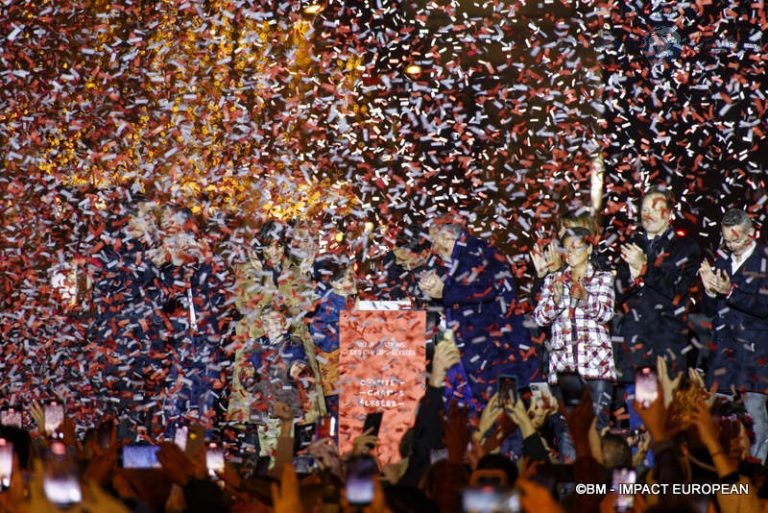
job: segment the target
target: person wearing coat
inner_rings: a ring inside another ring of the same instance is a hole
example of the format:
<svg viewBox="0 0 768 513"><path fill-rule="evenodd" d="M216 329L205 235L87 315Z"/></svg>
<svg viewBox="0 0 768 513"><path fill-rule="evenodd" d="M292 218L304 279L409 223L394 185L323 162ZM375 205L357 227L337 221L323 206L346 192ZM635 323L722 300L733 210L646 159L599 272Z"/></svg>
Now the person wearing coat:
<svg viewBox="0 0 768 513"><path fill-rule="evenodd" d="M634 371L638 368L655 364L657 356L664 356L673 375L695 365L698 352L689 342L687 323L687 305L689 301L689 290L696 278L702 252L694 239L676 234L670 225L672 204L668 194L660 190L652 190L643 197L641 209L641 230L637 231L621 249L621 261L617 267L616 288L616 304L620 317L616 334L619 341L615 347L617 371L622 382L630 383L634 381Z"/></svg>
<svg viewBox="0 0 768 513"><path fill-rule="evenodd" d="M151 427L154 415L162 407L153 399L162 395L165 388L165 377L171 367L163 334L164 318L158 307L162 302L162 287L160 270L151 259L154 230L151 221L152 216L146 205L141 205L127 212L121 231L115 231L109 243L101 245L99 251L92 256L94 312L88 335L92 342L86 349L87 358L98 365L92 366L89 375L94 390L105 389L111 398L105 401L104 414L121 417L120 436L134 433L137 426Z"/></svg>
<svg viewBox="0 0 768 513"><path fill-rule="evenodd" d="M315 255L305 242L291 239L287 224L275 221L269 221L263 225L247 252L247 261L236 267L235 302L240 318L235 326L236 340L235 351L265 336L262 320L266 312L274 308L276 300L286 308L286 320L291 337L303 343L305 357L314 375L316 389L309 391L312 408L305 412L304 422L309 423L319 416L325 414L325 409L312 339L306 324L307 315L314 307L315 296L311 277L306 268L311 268ZM248 417L244 404L253 402L249 400L239 400L246 395L238 391L231 396L226 418L238 425L242 425L242 419ZM295 255L289 254L290 242L302 243L303 248ZM240 371L235 367L232 371L236 374ZM235 358L236 363L243 360Z"/></svg>
<svg viewBox="0 0 768 513"><path fill-rule="evenodd" d="M612 345L607 325L614 315L614 299L613 276L608 272L597 271L589 261L593 249L590 239L590 232L583 228L575 228L567 231L562 241L565 254L566 267L560 271L548 275L543 286L540 299L534 311L534 320L538 326L551 326L551 336L548 349L550 357L548 379L549 384L557 387L559 374L567 372L576 373L584 380L590 392L598 420L598 429L608 425L612 383L616 377Z"/></svg>
<svg viewBox="0 0 768 513"><path fill-rule="evenodd" d="M766 392L768 388L768 247L755 240L755 230L747 213L736 209L731 209L725 213L721 223L722 236L728 253L720 252L713 266L706 261L701 264L700 270L705 292L702 302L703 312L713 318L713 339L717 349L711 359L709 378L710 383L717 382L720 393L743 393L745 408L752 418L755 439L750 450L752 455L763 462L768 452L768 413L766 409Z"/></svg>
<svg viewBox="0 0 768 513"><path fill-rule="evenodd" d="M304 419L312 407L309 393L313 385L312 372L309 368L303 342L291 333L288 318L291 311L279 295L273 299L273 303L262 310L262 316L259 320L259 331L264 334L256 339L247 339L235 354L227 418L241 428L246 439L256 433L259 441L261 456L275 457L281 420L275 415L275 406L281 402L293 415L294 419Z"/></svg>
<svg viewBox="0 0 768 513"><path fill-rule="evenodd" d="M380 271L376 277L376 298L380 300L391 301L410 300L416 308L424 309L432 301L418 286L419 276L434 267L434 257L430 253L430 245L427 234L415 226L409 226L399 231L393 249L386 253L382 259Z"/></svg>
<svg viewBox="0 0 768 513"><path fill-rule="evenodd" d="M499 375L508 374L516 376L518 388L536 380L537 361L529 333L523 324L523 314L517 300L512 271L504 256L483 240L470 236L460 225L447 223L437 230L433 242L433 250L441 260L445 269L442 277L433 271L423 272L418 286L433 299L442 299L447 327L454 330L456 344L461 354L460 365L449 370L446 394L450 397L466 402L471 409L481 411L496 391Z"/></svg>
<svg viewBox="0 0 768 513"><path fill-rule="evenodd" d="M154 263L158 266L161 291L161 308L164 326L161 333L166 344L170 366L166 379L165 415L169 425L186 418L203 417L214 419L222 407L221 400L223 385L221 366L225 327L230 320L224 315L226 300L218 266L200 227L189 209L166 206L162 214L161 225L164 235L161 246L154 253Z"/></svg>
<svg viewBox="0 0 768 513"><path fill-rule="evenodd" d="M353 308L357 295L357 283L354 270L354 263L341 259L325 261L323 272L328 274L329 282L329 289L320 300L309 325L309 329L315 348L320 378L328 414L338 420L339 396L339 374L340 322L341 312Z"/></svg>

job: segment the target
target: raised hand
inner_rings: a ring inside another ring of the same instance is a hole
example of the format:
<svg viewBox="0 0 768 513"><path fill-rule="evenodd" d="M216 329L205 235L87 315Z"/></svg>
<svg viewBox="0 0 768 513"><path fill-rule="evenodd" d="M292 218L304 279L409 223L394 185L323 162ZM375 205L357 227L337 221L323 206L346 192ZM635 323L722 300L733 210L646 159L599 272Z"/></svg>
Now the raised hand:
<svg viewBox="0 0 768 513"><path fill-rule="evenodd" d="M449 407L448 418L444 426L443 433L443 440L445 445L448 450L448 460L452 463L462 464L464 459L464 454L471 437L468 422L468 415L466 407L461 407L454 400Z"/></svg>
<svg viewBox="0 0 768 513"><path fill-rule="evenodd" d="M561 267L562 263L561 257L555 244L551 243L545 247L540 241L534 247L530 254L531 259L535 269L538 278L544 278L547 274L555 272Z"/></svg>
<svg viewBox="0 0 768 513"><path fill-rule="evenodd" d="M89 462L84 473L84 478L100 485L106 485L110 480L118 462L118 455L120 444L115 441L106 449L93 456Z"/></svg>
<svg viewBox="0 0 768 513"><path fill-rule="evenodd" d="M438 388L442 387L447 371L454 365L460 362L460 353L457 347L453 341L444 341L435 347L435 351L432 362L432 369L429 380L430 387Z"/></svg>
<svg viewBox="0 0 768 513"><path fill-rule="evenodd" d="M501 406L498 394L494 394L487 403L481 414L477 431L475 433L475 438L479 439L483 439L493 425L498 419L504 411Z"/></svg>
<svg viewBox="0 0 768 513"><path fill-rule="evenodd" d="M45 415L45 411L43 406L37 401L32 401L30 408L30 414L39 431L45 434Z"/></svg>
<svg viewBox="0 0 768 513"><path fill-rule="evenodd" d="M655 443L659 443L668 439L669 435L667 428L667 411L665 406L664 397L665 392L662 384L658 385L662 388L662 393L658 394L655 400L646 408L635 400L633 406L639 416L650 433Z"/></svg>
<svg viewBox="0 0 768 513"><path fill-rule="evenodd" d="M627 244L621 247L621 258L628 264L632 278L636 278L643 274L644 269L647 264L647 258L644 251L640 247L633 243Z"/></svg>
<svg viewBox="0 0 768 513"><path fill-rule="evenodd" d="M302 506L299 494L299 489L298 478L292 464L287 464L283 466L280 484L272 483L271 490L274 513L294 513L302 510Z"/></svg>
<svg viewBox="0 0 768 513"><path fill-rule="evenodd" d="M589 434L595 415L593 406L589 390L585 387L578 405L565 415L566 421L574 443L577 457L591 455L589 444Z"/></svg>
<svg viewBox="0 0 768 513"><path fill-rule="evenodd" d="M716 394L719 386L717 382L714 382L710 389L707 389L703 378L695 368L689 368L688 373L690 382L702 390L702 397L704 398L704 402L711 408L716 399Z"/></svg>
<svg viewBox="0 0 768 513"><path fill-rule="evenodd" d="M699 270L699 275L701 276L705 291L708 295L714 297L719 293L719 280L714 269L708 261L704 260L701 264Z"/></svg>
<svg viewBox="0 0 768 513"><path fill-rule="evenodd" d="M537 430L544 424L548 416L557 412L558 408L557 400L549 393L543 393L539 396L534 396L530 408L528 412L534 429Z"/></svg>
<svg viewBox="0 0 768 513"><path fill-rule="evenodd" d="M549 268L548 263L540 247L537 245L530 253L530 257L532 262L534 266L535 271L538 278L542 278L546 276L549 272Z"/></svg>
<svg viewBox="0 0 768 513"><path fill-rule="evenodd" d="M524 439L536 432L536 430L528 412L525 408L524 403L520 398L508 409L504 410L520 429L522 438Z"/></svg>
<svg viewBox="0 0 768 513"><path fill-rule="evenodd" d="M161 444L157 454L157 458L168 477L175 483L182 486L191 478L195 475L192 462L178 446L173 443L166 442Z"/></svg>
<svg viewBox="0 0 768 513"><path fill-rule="evenodd" d="M328 470L339 477L342 477L341 461L337 445L331 438L324 438L313 442L307 449L307 453L314 457L318 465L321 470Z"/></svg>
<svg viewBox="0 0 768 513"><path fill-rule="evenodd" d="M552 281L552 299L556 306L561 303L564 291L564 285L562 279L557 278Z"/></svg>
<svg viewBox="0 0 768 513"><path fill-rule="evenodd" d="M717 290L720 294L727 295L731 292L731 282L730 277L723 269L719 269L714 272L717 278Z"/></svg>
<svg viewBox="0 0 768 513"><path fill-rule="evenodd" d="M293 413L291 407L284 403L277 401L272 408L272 416L280 420L281 425L280 428L280 436L285 437L293 436L292 427L293 429Z"/></svg>
<svg viewBox="0 0 768 513"><path fill-rule="evenodd" d="M218 475L225 484L227 486L232 489L237 490L242 486L242 478L238 472L230 463L225 461L224 468Z"/></svg>
<svg viewBox="0 0 768 513"><path fill-rule="evenodd" d="M713 421L709 406L702 402L697 404L697 408L691 412L689 417L691 424L696 427L702 442L710 451L716 451L722 449L720 445L718 431Z"/></svg>
<svg viewBox="0 0 768 513"><path fill-rule="evenodd" d="M586 289L584 287L582 281L575 281L571 287L570 294L572 298L580 301L586 299L587 295Z"/></svg>
<svg viewBox="0 0 768 513"><path fill-rule="evenodd" d="M429 271L424 273L423 273L418 283L419 288L426 294L435 299L439 299L443 297L444 282L442 280L434 271Z"/></svg>
<svg viewBox="0 0 768 513"><path fill-rule="evenodd" d="M376 445L378 441L378 437L372 434L374 428L370 427L353 440L353 455L368 455Z"/></svg>
<svg viewBox="0 0 768 513"><path fill-rule="evenodd" d="M657 356L657 374L664 397L664 406L668 407L671 403L673 399L675 390L678 388L682 378L682 372L677 373L674 379L669 378L666 360L661 356Z"/></svg>

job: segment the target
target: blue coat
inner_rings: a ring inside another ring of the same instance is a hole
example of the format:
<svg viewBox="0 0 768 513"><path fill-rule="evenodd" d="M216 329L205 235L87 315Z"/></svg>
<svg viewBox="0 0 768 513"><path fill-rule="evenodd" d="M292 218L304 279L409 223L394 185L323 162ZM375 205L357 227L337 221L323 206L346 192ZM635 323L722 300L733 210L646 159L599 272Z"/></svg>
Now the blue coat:
<svg viewBox="0 0 768 513"><path fill-rule="evenodd" d="M446 317L449 327L457 323L456 342L461 352L463 365L473 397L481 408L495 391L499 374L514 374L520 387L541 378L534 376L538 367L528 331L523 325L523 317L521 308L517 301L512 271L504 256L483 240L462 234L455 244L444 282L443 297Z"/></svg>
<svg viewBox="0 0 768 513"><path fill-rule="evenodd" d="M241 382L252 395L252 401L258 401L263 411L268 412L275 401L280 401L291 407L294 415L298 417L303 414L302 403L297 385L290 377L290 370L294 364L308 365L302 342L286 333L281 340L275 343L270 341L268 337L263 337L248 344L245 353L246 365L252 368L254 382L250 387L240 378Z"/></svg>
<svg viewBox="0 0 768 513"><path fill-rule="evenodd" d="M717 348L711 359L708 377L710 382L718 381L720 390L724 392L733 385L738 389L757 392L766 392L768 388L768 249L762 244L758 243L752 254L741 266L735 274L731 274L731 259L721 255L715 263L715 267L726 271L735 287L728 297L720 295L713 299L705 295L702 301L704 312L713 318L713 339Z"/></svg>
<svg viewBox="0 0 768 513"><path fill-rule="evenodd" d="M338 367L339 357L339 340L340 336L339 329L340 314L347 307L347 298L330 290L325 294L312 318L309 328L316 350L317 359L321 382L329 411L333 413L337 411L337 399L330 399L331 395L336 397L338 393L339 373Z"/></svg>
<svg viewBox="0 0 768 513"><path fill-rule="evenodd" d="M339 350L339 324L341 311L346 308L347 298L329 290L322 299L312 319L309 329L314 343L321 351L330 353Z"/></svg>

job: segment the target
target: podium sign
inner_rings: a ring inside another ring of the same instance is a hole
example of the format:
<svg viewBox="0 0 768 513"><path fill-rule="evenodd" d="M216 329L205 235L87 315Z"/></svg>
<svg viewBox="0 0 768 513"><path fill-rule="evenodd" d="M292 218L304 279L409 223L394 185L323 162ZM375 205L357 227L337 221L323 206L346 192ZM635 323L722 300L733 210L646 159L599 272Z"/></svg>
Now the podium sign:
<svg viewBox="0 0 768 513"><path fill-rule="evenodd" d="M340 319L339 370L339 441L341 454L351 450L353 440L361 434L366 413L383 412L378 444L374 454L382 464L400 461L398 449L401 438L405 432L413 424L418 403L425 391L426 349L425 345L426 315L425 311L342 311Z"/></svg>

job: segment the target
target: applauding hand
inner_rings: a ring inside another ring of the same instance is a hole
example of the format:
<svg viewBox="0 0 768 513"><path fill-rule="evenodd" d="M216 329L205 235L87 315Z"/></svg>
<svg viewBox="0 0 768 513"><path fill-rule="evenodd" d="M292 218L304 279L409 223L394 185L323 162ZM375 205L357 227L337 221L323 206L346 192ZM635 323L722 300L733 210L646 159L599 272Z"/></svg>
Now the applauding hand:
<svg viewBox="0 0 768 513"><path fill-rule="evenodd" d="M636 244L632 243L633 244L627 244L621 247L621 257L629 266L631 277L634 279L644 274L644 271L647 264L647 258L644 251Z"/></svg>

